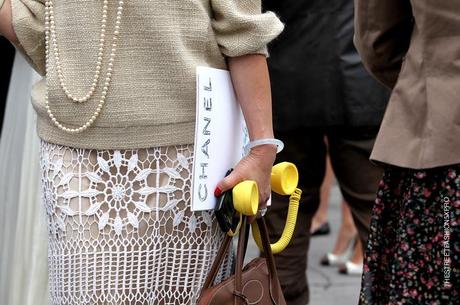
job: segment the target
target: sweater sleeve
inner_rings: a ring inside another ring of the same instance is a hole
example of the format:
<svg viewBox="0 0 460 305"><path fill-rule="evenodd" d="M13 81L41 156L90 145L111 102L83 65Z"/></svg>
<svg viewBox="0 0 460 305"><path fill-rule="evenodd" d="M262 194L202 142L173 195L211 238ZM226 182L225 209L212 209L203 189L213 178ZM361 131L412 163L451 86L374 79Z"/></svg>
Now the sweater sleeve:
<svg viewBox="0 0 460 305"><path fill-rule="evenodd" d="M35 70L43 76L45 73L45 37L44 33L45 27L45 0L11 0L12 10L12 21L14 30L19 42L16 46L20 52L24 54L25 57Z"/></svg>
<svg viewBox="0 0 460 305"><path fill-rule="evenodd" d="M267 55L266 45L283 31L284 26L273 12L268 12L262 13L261 8L261 0L211 0L212 12L213 13L212 26L216 36L216 39L222 53L227 56L234 57L249 54L262 54Z"/></svg>
<svg viewBox="0 0 460 305"><path fill-rule="evenodd" d="M374 75L378 80L390 88L393 88L397 80L402 65L403 59L408 49L413 28L412 9L409 0L355 0L355 30L354 43L362 59L363 63L370 73Z"/></svg>

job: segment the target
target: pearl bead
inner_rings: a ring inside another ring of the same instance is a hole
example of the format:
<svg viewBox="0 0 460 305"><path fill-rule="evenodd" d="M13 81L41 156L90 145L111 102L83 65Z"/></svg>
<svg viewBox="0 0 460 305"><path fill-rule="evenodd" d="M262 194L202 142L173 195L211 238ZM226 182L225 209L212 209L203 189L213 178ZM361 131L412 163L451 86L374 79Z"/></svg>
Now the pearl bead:
<svg viewBox="0 0 460 305"><path fill-rule="evenodd" d="M104 45L106 29L108 4L109 0L103 0L103 7L100 36L99 39L99 51L97 55L96 67L93 80L89 92L82 97L74 97L68 89L64 80L64 75L60 60L59 51L55 27L53 3L54 0L46 0L45 5L45 43L46 73L49 76L50 66L50 45L52 46L57 75L59 79L59 83L66 96L73 101L80 103L88 101L93 95L97 87L100 77L104 52ZM105 104L105 99L111 82L112 70L117 44L112 42L112 47L109 58L109 63L104 84L98 106L96 110L89 120L78 128L68 128L61 124L54 116L49 105L49 91L47 86L45 98L45 104L48 114L52 121L57 127L65 132L73 134L82 132L92 125L99 115L103 105ZM118 3L117 12L112 40L117 41L117 37L120 33L120 23L124 2L121 0Z"/></svg>

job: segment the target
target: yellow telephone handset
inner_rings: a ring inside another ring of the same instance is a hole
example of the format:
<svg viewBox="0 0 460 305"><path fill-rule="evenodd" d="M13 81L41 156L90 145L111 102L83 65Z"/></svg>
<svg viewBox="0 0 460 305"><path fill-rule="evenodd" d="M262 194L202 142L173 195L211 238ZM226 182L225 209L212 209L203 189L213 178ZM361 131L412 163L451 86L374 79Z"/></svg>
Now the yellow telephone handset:
<svg viewBox="0 0 460 305"><path fill-rule="evenodd" d="M251 216L256 215L258 209L259 199L258 193L259 195L258 187L256 182L251 180L247 180L237 184L232 191L233 200L233 204L236 210L240 213L247 216Z"/></svg>
<svg viewBox="0 0 460 305"><path fill-rule="evenodd" d="M271 187L273 191L281 195L290 195L289 208L285 227L279 241L271 245L272 251L274 254L282 252L288 245L292 237L295 228L301 192L297 187L299 177L296 166L292 163L287 162L283 162L276 165L272 168L271 181ZM232 195L235 209L242 214L248 216L253 216L257 214L258 202L259 202L258 189L256 182L247 180L240 183L234 187ZM260 250L263 251L259 229L256 222L252 222L252 228L254 239Z"/></svg>

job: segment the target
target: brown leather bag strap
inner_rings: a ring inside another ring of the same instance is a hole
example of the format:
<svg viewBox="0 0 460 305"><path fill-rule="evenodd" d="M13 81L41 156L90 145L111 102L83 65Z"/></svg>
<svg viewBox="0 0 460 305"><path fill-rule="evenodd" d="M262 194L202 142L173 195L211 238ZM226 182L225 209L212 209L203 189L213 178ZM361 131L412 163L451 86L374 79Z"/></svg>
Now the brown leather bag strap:
<svg viewBox="0 0 460 305"><path fill-rule="evenodd" d="M234 288L234 305L247 305L248 299L242 294L242 280L243 266L248 236L247 218L243 215L241 227L239 234L235 267ZM279 281L277 275L274 258L271 249L267 227L264 219L260 217L257 222L261 236L264 254L267 264L270 277L270 295L273 305L277 305L280 299L279 290ZM233 237L226 235L224 240L218 252L202 289L207 289L211 287L216 277L220 267L224 259L227 254Z"/></svg>
<svg viewBox="0 0 460 305"><path fill-rule="evenodd" d="M243 285L242 284L242 276L244 259L245 255L248 236L247 232L248 228L247 223L247 217L243 215L239 235L237 249L236 261L235 270L235 279L234 284L235 282L234 293L234 305L247 305L247 299L243 298L242 289Z"/></svg>
<svg viewBox="0 0 460 305"><path fill-rule="evenodd" d="M223 242L220 248L219 249L215 259L211 268L206 278L203 288L203 290L206 289L210 288L214 282L220 267L225 257L228 253L230 245L231 245L232 237L226 234Z"/></svg>
<svg viewBox="0 0 460 305"><path fill-rule="evenodd" d="M280 289L274 289L273 285L280 286L276 269L274 257L272 252L269 238L268 231L264 217L257 219L257 223L261 236L264 254L268 267L270 275L270 294L273 304L277 304L280 297L279 293Z"/></svg>

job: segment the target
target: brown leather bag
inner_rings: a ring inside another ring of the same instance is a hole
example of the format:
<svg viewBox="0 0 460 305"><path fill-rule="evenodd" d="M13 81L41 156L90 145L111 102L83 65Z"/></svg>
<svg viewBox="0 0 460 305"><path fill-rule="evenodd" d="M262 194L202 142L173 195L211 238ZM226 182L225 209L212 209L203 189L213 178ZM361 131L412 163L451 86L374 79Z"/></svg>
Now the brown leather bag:
<svg viewBox="0 0 460 305"><path fill-rule="evenodd" d="M243 264L246 248L248 236L247 232L248 227L244 216L239 235L236 260L235 274L217 285L212 286L213 283L225 256L228 251L231 244L232 237L226 236L208 275L196 305L286 305L277 274L274 260L270 246L267 228L263 218L259 218L257 221L261 234L265 257L254 259L243 268Z"/></svg>

